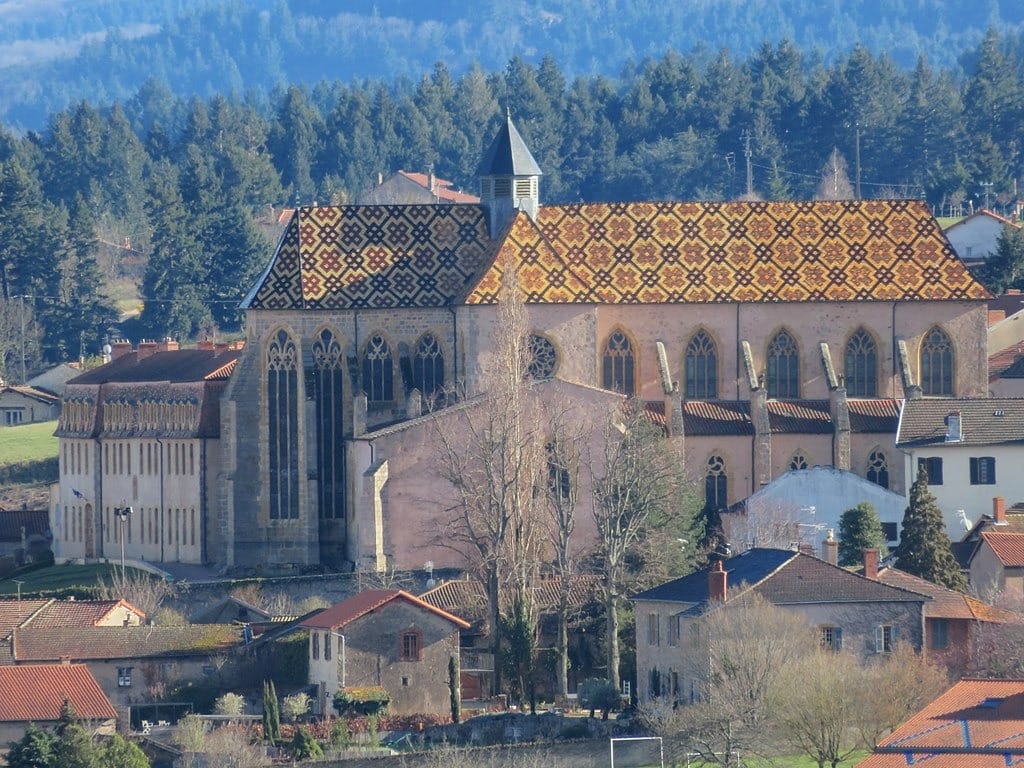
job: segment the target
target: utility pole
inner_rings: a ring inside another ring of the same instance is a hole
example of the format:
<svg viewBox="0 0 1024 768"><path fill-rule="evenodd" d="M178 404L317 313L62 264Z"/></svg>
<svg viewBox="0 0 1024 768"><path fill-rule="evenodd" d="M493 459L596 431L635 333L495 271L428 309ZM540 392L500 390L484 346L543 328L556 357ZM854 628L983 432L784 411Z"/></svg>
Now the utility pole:
<svg viewBox="0 0 1024 768"><path fill-rule="evenodd" d="M21 379L20 383L23 385L27 382L26 371L26 360L25 341L26 331L25 324L24 301L26 297L23 295L18 296L20 311L20 345L21 367Z"/></svg>
<svg viewBox="0 0 1024 768"><path fill-rule="evenodd" d="M985 201L984 204L985 209L989 209L989 201L990 191L993 186L993 182L981 182L980 185L982 187Z"/></svg>
<svg viewBox="0 0 1024 768"><path fill-rule="evenodd" d="M860 130L859 121L855 123L855 164L856 168L855 172L856 182L856 200L862 199L861 190L861 175Z"/></svg>
<svg viewBox="0 0 1024 768"><path fill-rule="evenodd" d="M753 194L752 154L751 145L752 136L748 130L744 130L741 139L744 143L744 155L746 163L746 195L751 198Z"/></svg>

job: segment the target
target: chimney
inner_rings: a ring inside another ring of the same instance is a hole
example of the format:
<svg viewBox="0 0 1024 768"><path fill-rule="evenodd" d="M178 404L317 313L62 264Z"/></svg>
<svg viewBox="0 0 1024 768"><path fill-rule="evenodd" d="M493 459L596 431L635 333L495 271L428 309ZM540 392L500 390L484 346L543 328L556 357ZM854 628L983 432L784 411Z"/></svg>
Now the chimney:
<svg viewBox="0 0 1024 768"><path fill-rule="evenodd" d="M163 341L157 343L156 351L161 352L166 352L179 351L180 347L179 342L166 337Z"/></svg>
<svg viewBox="0 0 1024 768"><path fill-rule="evenodd" d="M158 344L154 341L140 341L137 347L137 360L140 361L150 356L158 351Z"/></svg>
<svg viewBox="0 0 1024 768"><path fill-rule="evenodd" d="M879 549L864 549L864 576L870 579L877 580L878 576L879 560Z"/></svg>
<svg viewBox="0 0 1024 768"><path fill-rule="evenodd" d="M213 341L208 339L204 339L197 343L197 349L203 351L212 351L215 349L215 345Z"/></svg>
<svg viewBox="0 0 1024 768"><path fill-rule="evenodd" d="M834 539L833 533L830 529L828 537L822 542L822 559L826 562L832 565L838 565L838 541Z"/></svg>
<svg viewBox="0 0 1024 768"><path fill-rule="evenodd" d="M1005 499L1002 497L993 497L992 514L993 522L997 525L1006 525Z"/></svg>
<svg viewBox="0 0 1024 768"><path fill-rule="evenodd" d="M111 345L111 359L113 360L132 352L132 345L130 341L119 340L113 342Z"/></svg>
<svg viewBox="0 0 1024 768"><path fill-rule="evenodd" d="M708 575L709 600L712 602L725 602L727 599L727 574L724 570L721 560L716 560Z"/></svg>

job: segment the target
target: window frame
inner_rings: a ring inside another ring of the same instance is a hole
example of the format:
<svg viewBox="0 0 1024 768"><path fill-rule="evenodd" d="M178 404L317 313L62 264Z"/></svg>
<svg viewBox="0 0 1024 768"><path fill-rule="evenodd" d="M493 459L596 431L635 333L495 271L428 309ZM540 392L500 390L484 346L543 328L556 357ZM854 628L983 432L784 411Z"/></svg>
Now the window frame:
<svg viewBox="0 0 1024 768"><path fill-rule="evenodd" d="M120 688L128 688L132 686L132 675L133 667L130 666L126 667L117 667L117 686Z"/></svg>
<svg viewBox="0 0 1024 768"><path fill-rule="evenodd" d="M875 627L875 654L892 653L895 647L896 639L896 627L892 624L880 624Z"/></svg>
<svg viewBox="0 0 1024 768"><path fill-rule="evenodd" d="M929 486L935 485L939 486L943 485L943 461L942 457L930 456L932 457L918 457L918 472L923 464L926 471Z"/></svg>
<svg viewBox="0 0 1024 768"><path fill-rule="evenodd" d="M830 651L837 652L842 651L842 628L835 625L819 625L819 640L822 648Z"/></svg>
<svg viewBox="0 0 1024 768"><path fill-rule="evenodd" d="M623 328L614 328L607 336L602 347L601 372L602 389L618 392L628 397L636 397L637 363L634 340ZM616 376L621 374L621 380Z"/></svg>
<svg viewBox="0 0 1024 768"><path fill-rule="evenodd" d="M660 614L656 612L647 613L648 626L647 630L649 646L660 646Z"/></svg>
<svg viewBox="0 0 1024 768"><path fill-rule="evenodd" d="M980 457L970 457L969 461L970 481L971 485L996 485L996 461L995 457L989 456L982 456Z"/></svg>
<svg viewBox="0 0 1024 768"><path fill-rule="evenodd" d="M705 329L700 329L689 339L684 356L684 394L687 399L718 399L718 365L717 346L709 333Z"/></svg>
<svg viewBox="0 0 1024 768"><path fill-rule="evenodd" d="M919 370L919 385L923 395L937 397L948 397L955 396L956 388L956 363L954 346L949 335L940 326L934 326L926 332L921 341L918 360Z"/></svg>
<svg viewBox="0 0 1024 768"><path fill-rule="evenodd" d="M929 621L929 625L931 629L929 633L929 650L943 651L949 649L949 623L948 619L942 618L934 618Z"/></svg>
<svg viewBox="0 0 1024 768"><path fill-rule="evenodd" d="M848 338L844 351L844 375L843 382L849 397L877 397L878 385L878 345L873 335L866 328L860 327Z"/></svg>
<svg viewBox="0 0 1024 768"><path fill-rule="evenodd" d="M413 628L404 630L400 635L399 644L399 660L407 662L417 662L422 661L423 653L422 631L418 629Z"/></svg>
<svg viewBox="0 0 1024 768"><path fill-rule="evenodd" d="M767 346L765 379L768 397L774 399L800 399L800 348L795 336L784 327L773 335Z"/></svg>

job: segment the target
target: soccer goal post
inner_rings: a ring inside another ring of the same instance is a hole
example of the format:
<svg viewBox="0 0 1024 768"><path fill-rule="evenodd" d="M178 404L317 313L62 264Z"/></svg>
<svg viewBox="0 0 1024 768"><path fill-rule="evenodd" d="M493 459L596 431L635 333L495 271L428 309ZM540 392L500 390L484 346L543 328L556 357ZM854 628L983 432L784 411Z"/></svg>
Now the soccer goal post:
<svg viewBox="0 0 1024 768"><path fill-rule="evenodd" d="M611 768L664 768L664 757L662 737L652 736L648 737L622 737L610 738L610 760Z"/></svg>

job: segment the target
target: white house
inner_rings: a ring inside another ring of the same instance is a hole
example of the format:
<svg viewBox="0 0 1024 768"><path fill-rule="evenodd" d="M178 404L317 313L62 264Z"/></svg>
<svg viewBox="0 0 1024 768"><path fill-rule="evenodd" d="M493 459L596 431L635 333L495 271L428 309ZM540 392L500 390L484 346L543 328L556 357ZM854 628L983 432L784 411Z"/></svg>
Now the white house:
<svg viewBox="0 0 1024 768"><path fill-rule="evenodd" d="M987 209L980 210L945 229L945 234L956 253L964 261L983 261L995 253L998 239L1005 226L1019 227L1019 225Z"/></svg>
<svg viewBox="0 0 1024 768"><path fill-rule="evenodd" d="M902 407L896 445L904 453L907 477L914 477L921 465L927 470L929 487L943 513L947 532L953 540L960 540L965 530L965 519L972 522L989 511L994 496L1005 497L1010 505L1024 498L1024 472L1019 471L1024 464L1024 398L954 399L907 399Z"/></svg>

